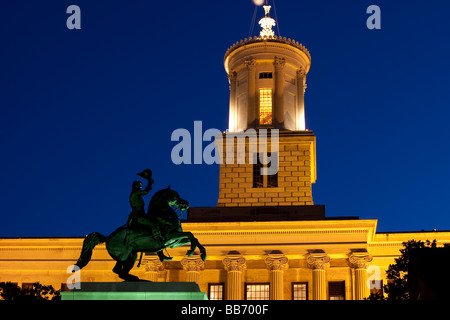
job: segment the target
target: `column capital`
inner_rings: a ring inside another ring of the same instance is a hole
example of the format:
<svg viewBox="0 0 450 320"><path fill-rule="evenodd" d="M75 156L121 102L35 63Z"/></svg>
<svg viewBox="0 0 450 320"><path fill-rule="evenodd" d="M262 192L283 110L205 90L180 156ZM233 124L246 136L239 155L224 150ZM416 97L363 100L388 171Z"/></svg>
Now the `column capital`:
<svg viewBox="0 0 450 320"><path fill-rule="evenodd" d="M186 271L194 271L198 272L204 269L205 268L205 264L203 260L202 260L200 256L193 256L189 257L185 256L181 261L181 263L183 267Z"/></svg>
<svg viewBox="0 0 450 320"><path fill-rule="evenodd" d="M289 267L288 264L288 259L285 255L281 254L282 255L277 255L269 254L265 259L266 267L270 270L285 270Z"/></svg>
<svg viewBox="0 0 450 320"><path fill-rule="evenodd" d="M303 90L303 95L305 92L307 87L306 80L306 72L305 70L301 65L298 71L297 69L296 75L297 77L297 85L302 84Z"/></svg>
<svg viewBox="0 0 450 320"><path fill-rule="evenodd" d="M312 253L308 254L307 258L307 262L313 270L316 269L325 269L326 265L330 262L330 258L327 254L323 252L324 253Z"/></svg>
<svg viewBox="0 0 450 320"><path fill-rule="evenodd" d="M222 261L226 270L229 271L243 271L246 267L246 260L243 256L239 255L227 255Z"/></svg>
<svg viewBox="0 0 450 320"><path fill-rule="evenodd" d="M277 71L281 70L285 67L286 61L286 59L282 57L275 57L275 63L274 61L275 66L275 70Z"/></svg>
<svg viewBox="0 0 450 320"><path fill-rule="evenodd" d="M156 272L163 271L164 269L164 265L160 260L158 256L153 256L149 255L151 256L145 256L144 260L143 260L142 264L144 267L146 272L152 272L150 271Z"/></svg>
<svg viewBox="0 0 450 320"><path fill-rule="evenodd" d="M301 66L300 66L296 73L297 79L303 79L306 75L305 69Z"/></svg>
<svg viewBox="0 0 450 320"><path fill-rule="evenodd" d="M256 59L252 57L248 58L250 59L245 60L245 64L249 70L249 71L253 71L256 70Z"/></svg>
<svg viewBox="0 0 450 320"><path fill-rule="evenodd" d="M237 78L237 73L234 71L233 71L228 74L228 78L230 82L230 83L235 82L236 82Z"/></svg>
<svg viewBox="0 0 450 320"><path fill-rule="evenodd" d="M348 259L350 266L356 269L367 269L368 265L373 259L373 257L366 251L364 252L353 252L350 254Z"/></svg>

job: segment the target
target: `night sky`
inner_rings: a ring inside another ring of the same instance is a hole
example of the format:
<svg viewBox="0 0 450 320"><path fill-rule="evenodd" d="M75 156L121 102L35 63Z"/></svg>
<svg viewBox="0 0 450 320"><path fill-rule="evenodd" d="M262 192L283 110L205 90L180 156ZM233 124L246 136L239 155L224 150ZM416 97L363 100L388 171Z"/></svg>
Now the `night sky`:
<svg viewBox="0 0 450 320"><path fill-rule="evenodd" d="M251 0L212 1L81 1L15 1L0 1L0 237L48 237L83 236L94 231L108 234L126 222L130 210L128 199L132 182L140 178L135 174L146 168L153 169L153 192L169 185L195 207L216 205L218 197L219 165L174 165L171 160L171 150L178 143L170 141L174 129L185 128L193 134L194 121L202 121L204 131L210 128L228 129L229 86L223 63L224 52L235 42L248 37L255 6ZM277 0L276 5L280 35L299 41L308 48L312 57L305 98L307 127L317 136L317 182L313 187L313 202L326 205L326 216L358 216L362 219L378 219L378 231L450 230L450 134L449 61L450 1L348 0L307 1ZM370 30L366 27L367 7L374 4L381 8L381 30ZM81 30L68 30L66 8L73 3L81 8ZM258 7L257 20L263 17L263 9ZM260 27L256 24L252 36L259 34Z"/></svg>

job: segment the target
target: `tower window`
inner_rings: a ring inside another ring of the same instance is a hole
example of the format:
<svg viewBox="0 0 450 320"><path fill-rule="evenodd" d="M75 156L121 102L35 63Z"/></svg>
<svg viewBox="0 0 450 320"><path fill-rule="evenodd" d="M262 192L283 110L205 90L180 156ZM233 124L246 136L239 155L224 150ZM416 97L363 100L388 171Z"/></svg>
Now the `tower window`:
<svg viewBox="0 0 450 320"><path fill-rule="evenodd" d="M268 155L271 159L271 163L264 165L262 162L263 153L255 153L253 156L256 161L253 165L253 188L260 188L267 187L269 188L274 187L278 187L278 170L273 174L268 174L269 172L265 175L262 174L261 171L264 167L267 171L269 167L274 168L272 167L278 168L278 153L268 153Z"/></svg>
<svg viewBox="0 0 450 320"><path fill-rule="evenodd" d="M272 168L272 172L274 172L273 169L277 169L275 171L275 173L271 174L268 171L267 180L267 187L270 188L274 187L272 188L278 187L278 153L274 152L270 152L269 155L271 159L271 163L267 165L270 166Z"/></svg>
<svg viewBox="0 0 450 320"><path fill-rule="evenodd" d="M254 158L255 156L257 158L256 163L253 164L253 188L260 188L264 187L264 177L261 173L261 169L263 168L263 165L260 159L260 156L262 156L262 154L254 154Z"/></svg>
<svg viewBox="0 0 450 320"><path fill-rule="evenodd" d="M259 121L261 125L273 124L272 123L272 89L260 89L259 106Z"/></svg>
<svg viewBox="0 0 450 320"><path fill-rule="evenodd" d="M272 79L272 72L262 72L260 73L259 74L259 79Z"/></svg>

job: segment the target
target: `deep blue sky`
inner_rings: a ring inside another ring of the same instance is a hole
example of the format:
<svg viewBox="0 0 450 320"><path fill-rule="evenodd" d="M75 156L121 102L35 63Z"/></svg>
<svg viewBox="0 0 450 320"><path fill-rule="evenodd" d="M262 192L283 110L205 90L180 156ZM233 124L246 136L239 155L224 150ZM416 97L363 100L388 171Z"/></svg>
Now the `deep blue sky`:
<svg viewBox="0 0 450 320"><path fill-rule="evenodd" d="M176 128L185 128L192 132L194 120L202 120L204 128L226 129L228 122L228 81L223 66L223 55L230 45L248 36L254 9L252 0L198 1L0 1L0 237L41 236L81 236L96 231L107 234L125 222L130 211L128 200L132 181L137 179L136 173L148 167L154 171L154 191L170 185L194 206L215 206L218 198L219 165L173 165L170 155L175 143L169 138ZM313 202L326 205L326 216L358 216L362 219L379 219L378 231L450 229L450 156L448 123L450 118L449 1L350 0L338 1L299 1L277 0L276 5L281 35L296 39L308 48L312 56L312 67L307 77L306 106L306 124L317 136L317 182L313 187ZM382 30L368 30L366 9L371 3L381 7ZM66 8L74 3L81 8L81 30L68 30ZM259 7L258 20L264 12ZM260 32L257 24L253 36Z"/></svg>

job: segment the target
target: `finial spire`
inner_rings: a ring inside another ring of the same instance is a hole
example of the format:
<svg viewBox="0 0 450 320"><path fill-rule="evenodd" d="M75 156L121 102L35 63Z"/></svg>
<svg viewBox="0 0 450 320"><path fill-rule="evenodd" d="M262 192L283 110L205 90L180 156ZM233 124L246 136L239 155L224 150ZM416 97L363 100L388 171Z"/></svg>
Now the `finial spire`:
<svg viewBox="0 0 450 320"><path fill-rule="evenodd" d="M275 20L270 17L269 14L271 8L272 7L268 5L264 5L263 7L265 11L265 17L260 20L259 23L262 28L261 32L260 33L260 37L265 38L275 37L274 36L275 34L272 28L276 25Z"/></svg>

